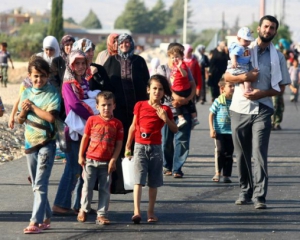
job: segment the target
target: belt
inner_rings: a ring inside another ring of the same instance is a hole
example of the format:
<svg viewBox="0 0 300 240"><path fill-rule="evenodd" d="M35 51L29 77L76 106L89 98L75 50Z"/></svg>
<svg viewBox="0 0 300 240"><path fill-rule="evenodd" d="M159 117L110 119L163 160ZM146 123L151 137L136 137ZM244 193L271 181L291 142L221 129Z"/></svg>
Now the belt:
<svg viewBox="0 0 300 240"><path fill-rule="evenodd" d="M149 138L151 135L151 133L147 133L143 132L141 133L141 137L145 139L145 138Z"/></svg>

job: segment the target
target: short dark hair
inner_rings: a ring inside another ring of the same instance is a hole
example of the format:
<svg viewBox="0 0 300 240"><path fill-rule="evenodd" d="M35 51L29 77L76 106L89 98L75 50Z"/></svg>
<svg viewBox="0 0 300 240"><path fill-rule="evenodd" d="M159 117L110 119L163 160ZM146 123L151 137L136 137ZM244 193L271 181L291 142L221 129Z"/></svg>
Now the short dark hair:
<svg viewBox="0 0 300 240"><path fill-rule="evenodd" d="M170 43L168 46L167 51L168 51L172 48L176 46L177 46L183 49L184 52L184 46L183 45L179 43L173 42L174 43Z"/></svg>
<svg viewBox="0 0 300 240"><path fill-rule="evenodd" d="M49 76L50 72L50 67L47 61L46 61L41 57L34 55L30 58L28 66L28 73L32 74L32 70L33 66L38 72L46 72Z"/></svg>
<svg viewBox="0 0 300 240"><path fill-rule="evenodd" d="M113 93L109 91L101 91L103 92L99 92L96 97L96 103L99 104L99 99L102 98L107 99L105 100L113 99L114 104L115 102L115 97Z"/></svg>
<svg viewBox="0 0 300 240"><path fill-rule="evenodd" d="M269 15L266 15L262 17L259 22L259 24L260 28L264 20L267 20L271 22L276 23L276 30L278 29L279 25L279 23L277 19L273 16Z"/></svg>
<svg viewBox="0 0 300 240"><path fill-rule="evenodd" d="M164 103L164 101L170 98L171 98L172 94L169 83L166 77L162 75L158 74L154 74L156 75L152 75L148 82L147 86L149 89L152 81L156 81L160 83L163 87L165 96L163 97L161 102Z"/></svg>
<svg viewBox="0 0 300 240"><path fill-rule="evenodd" d="M7 47L7 43L6 42L2 42L1 44L3 47Z"/></svg>

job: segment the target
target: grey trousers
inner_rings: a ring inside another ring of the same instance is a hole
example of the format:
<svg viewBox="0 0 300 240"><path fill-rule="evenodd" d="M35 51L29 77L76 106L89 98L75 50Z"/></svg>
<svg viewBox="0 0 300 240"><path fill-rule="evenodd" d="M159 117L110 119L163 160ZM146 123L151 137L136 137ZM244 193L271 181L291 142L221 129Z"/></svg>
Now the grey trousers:
<svg viewBox="0 0 300 240"><path fill-rule="evenodd" d="M237 162L238 175L241 189L240 196L251 199L253 197L254 201L264 202L267 194L268 182L268 172L267 165L268 147L271 129L271 117L274 111L270 108L262 104L259 104L259 114L241 114L231 111L231 119L232 135ZM251 158L253 155L254 171L254 180L252 174Z"/></svg>
<svg viewBox="0 0 300 240"><path fill-rule="evenodd" d="M88 213L91 209L91 204L93 196L93 191L97 178L98 180L98 203L97 216L107 216L108 206L109 208L110 194L110 176L108 173L108 165L109 164L89 159L86 159L86 163L83 168L83 178L84 182L83 184L81 202L81 210Z"/></svg>

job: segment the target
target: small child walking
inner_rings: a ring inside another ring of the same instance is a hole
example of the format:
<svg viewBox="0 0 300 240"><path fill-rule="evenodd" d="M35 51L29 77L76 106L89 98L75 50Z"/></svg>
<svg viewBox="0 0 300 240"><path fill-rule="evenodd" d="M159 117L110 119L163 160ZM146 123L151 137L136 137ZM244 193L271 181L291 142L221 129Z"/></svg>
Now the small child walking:
<svg viewBox="0 0 300 240"><path fill-rule="evenodd" d="M116 170L116 162L122 148L124 132L121 121L113 117L113 111L115 108L115 98L112 92L105 91L98 93L96 99L96 106L100 113L99 115L95 115L88 118L80 145L78 162L83 168L83 180L84 180L81 199L81 207L78 214L77 219L80 222L86 222L87 213L91 210L91 204L93 196L93 189L98 178L98 189L99 193L97 215L97 220L100 225L107 225L111 223L107 217L110 198L110 191L111 173Z"/></svg>
<svg viewBox="0 0 300 240"><path fill-rule="evenodd" d="M168 80L163 76L158 74L151 77L148 83L147 91L149 95L149 100L137 102L134 108L134 118L129 130L128 138L126 143L125 156L131 155L131 146L134 138L135 139L134 154L134 170L135 174L134 197L134 214L132 217L132 221L136 224L140 223L141 219L141 213L140 206L142 191L142 186L145 186L147 178L149 189L149 202L147 214L148 223L157 222L158 220L154 213L154 209L157 193L157 188L163 185L163 167L162 146L161 148L162 139L161 130L165 123L167 124L171 131L175 133L178 129L173 119L172 111L168 106L162 105L166 96L170 98L172 94L169 85Z"/></svg>
<svg viewBox="0 0 300 240"><path fill-rule="evenodd" d="M231 60L232 61L228 61L227 72L231 73L233 75L238 75L249 72L250 66L250 61L251 57L250 54L250 50L248 47L254 39L252 36L252 34L251 30L247 27L243 27L238 30L237 38L238 42L233 42L229 47L229 53ZM250 92L252 91L251 86L251 82L245 82L240 84L240 88L245 92Z"/></svg>
<svg viewBox="0 0 300 240"><path fill-rule="evenodd" d="M233 161L233 154L234 148L233 144L231 126L231 122L229 108L231 104L231 101L234 90L234 84L227 82L222 78L219 83L219 85L222 94L215 100L209 110L210 110L209 119L210 137L215 139L216 154L215 159L215 176L211 179L215 182L219 182L220 180L221 171L223 170L223 183L230 183L232 182L230 178L231 177Z"/></svg>
<svg viewBox="0 0 300 240"><path fill-rule="evenodd" d="M293 61L293 63L291 67L290 65L289 72L291 79L290 89L291 91L290 101L292 102L296 102L298 101L300 78L300 72L299 63L297 58L296 57Z"/></svg>
<svg viewBox="0 0 300 240"><path fill-rule="evenodd" d="M34 194L34 200L32 214L29 226L24 229L24 234L34 234L50 228L50 220L52 213L48 199L48 190L49 180L54 162L55 152L55 139L54 122L60 111L60 96L54 87L48 84L48 77L50 73L50 68L48 63L40 57L36 57L35 59L29 62L28 70L30 79L32 80L32 87L25 89L20 97L18 121L21 125L26 121L25 130L25 150L28 168L32 183L32 187Z"/></svg>
<svg viewBox="0 0 300 240"><path fill-rule="evenodd" d="M188 78L188 68L184 61L183 62L184 53L181 47L175 46L168 51L168 56L172 59L173 63L173 67L171 70L170 83L171 81L171 88L174 93L181 97L188 97L191 93L192 90L190 82ZM199 124L199 122L197 118L197 114L195 104L193 101L189 101L187 105L182 105L181 107L175 108L178 116L178 123L177 125L179 129L188 123L184 118L183 115L184 108L188 110L192 117L192 123L193 127Z"/></svg>

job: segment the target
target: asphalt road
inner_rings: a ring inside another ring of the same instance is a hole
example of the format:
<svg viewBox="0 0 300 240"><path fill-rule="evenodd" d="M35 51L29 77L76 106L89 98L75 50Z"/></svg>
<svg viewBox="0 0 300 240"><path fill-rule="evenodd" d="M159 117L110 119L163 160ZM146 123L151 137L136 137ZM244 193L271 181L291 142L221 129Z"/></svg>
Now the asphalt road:
<svg viewBox="0 0 300 240"><path fill-rule="evenodd" d="M300 191L299 163L300 149L299 145L300 139L300 113L295 104L288 101L288 93L285 97L286 107L281 131L274 131L271 135L269 155L269 185L266 210L255 210L253 205L238 206L234 204L239 192L239 186L237 180L236 164L234 164L232 184L216 183L211 181L214 171L213 153L214 149L213 140L209 138L208 123L208 109L210 104L197 106L201 123L192 133L190 156L183 168L185 174L183 179L175 179L171 177L164 177L164 186L159 189L156 210L159 222L155 224L146 223L147 197L147 187L143 189L143 194L141 207L143 211L142 221L140 225L135 225L130 222L133 209L132 194L111 196L110 211L109 217L112 223L108 226L95 225L95 215L89 215L86 223L78 223L75 216L52 218L51 229L37 235L23 235L23 230L28 224L31 213L33 198L31 188L27 180L28 173L25 158L6 163L0 165L0 194L1 198L0 211L0 239L83 239L206 239L300 239ZM49 189L49 196L50 204L53 203L58 184L64 164L56 162L52 172ZM96 208L97 195L95 194L92 207Z"/></svg>

